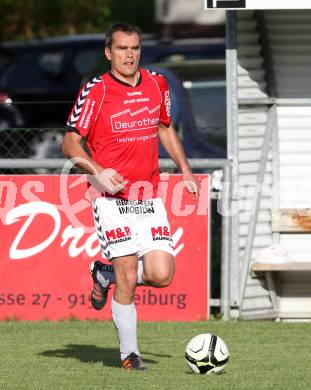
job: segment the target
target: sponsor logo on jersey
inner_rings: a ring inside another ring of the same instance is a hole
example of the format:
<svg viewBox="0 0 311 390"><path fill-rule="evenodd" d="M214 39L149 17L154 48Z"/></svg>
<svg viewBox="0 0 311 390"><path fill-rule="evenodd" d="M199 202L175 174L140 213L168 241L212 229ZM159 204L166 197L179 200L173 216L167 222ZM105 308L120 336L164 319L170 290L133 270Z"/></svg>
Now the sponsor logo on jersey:
<svg viewBox="0 0 311 390"><path fill-rule="evenodd" d="M131 232L129 227L125 226L121 228L118 228L105 231L105 235L108 242L108 244L114 244L131 240Z"/></svg>
<svg viewBox="0 0 311 390"><path fill-rule="evenodd" d="M132 92L127 92L127 96L136 96L140 95L141 96L142 95L142 91L136 91Z"/></svg>
<svg viewBox="0 0 311 390"><path fill-rule="evenodd" d="M93 100L87 99L85 106L80 122L79 121L79 126L85 129L87 129L89 125L90 120L92 116L95 104L95 100Z"/></svg>
<svg viewBox="0 0 311 390"><path fill-rule="evenodd" d="M132 112L129 108L119 113L110 116L111 123L111 127L113 132L122 132L142 130L157 127L159 123L159 111L160 105L159 105L150 110L146 106L134 112Z"/></svg>
<svg viewBox="0 0 311 390"><path fill-rule="evenodd" d="M164 102L167 116L170 117L170 108L171 104L170 99L169 90L166 90L165 93L164 98Z"/></svg>
<svg viewBox="0 0 311 390"><path fill-rule="evenodd" d="M119 211L120 214L153 214L154 212L153 201L151 200L121 200L121 199L116 201Z"/></svg>
<svg viewBox="0 0 311 390"><path fill-rule="evenodd" d="M137 98L127 99L123 101L124 104L128 104L141 103L149 102L150 100L150 98L148 97L144 98Z"/></svg>
<svg viewBox="0 0 311 390"><path fill-rule="evenodd" d="M169 228L168 226L158 226L156 227L151 227L151 233L153 240L153 241L157 241L164 240L172 241L172 240Z"/></svg>

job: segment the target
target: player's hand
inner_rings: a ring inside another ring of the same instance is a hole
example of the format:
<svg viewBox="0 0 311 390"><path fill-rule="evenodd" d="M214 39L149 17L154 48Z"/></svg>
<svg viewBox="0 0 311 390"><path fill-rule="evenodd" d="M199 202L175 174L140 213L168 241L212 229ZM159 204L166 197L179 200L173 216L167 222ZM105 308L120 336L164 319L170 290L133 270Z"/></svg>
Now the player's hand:
<svg viewBox="0 0 311 390"><path fill-rule="evenodd" d="M183 173L183 181L186 188L188 192L193 194L194 196L193 195L194 200L197 200L199 197L200 190L199 189L199 185L196 179L192 173L191 171L187 171Z"/></svg>
<svg viewBox="0 0 311 390"><path fill-rule="evenodd" d="M95 179L99 185L103 188L105 192L107 192L112 195L120 191L124 190L126 185L128 182L128 180L124 180L123 176L120 175L117 171L112 168L108 168L104 169L95 175Z"/></svg>

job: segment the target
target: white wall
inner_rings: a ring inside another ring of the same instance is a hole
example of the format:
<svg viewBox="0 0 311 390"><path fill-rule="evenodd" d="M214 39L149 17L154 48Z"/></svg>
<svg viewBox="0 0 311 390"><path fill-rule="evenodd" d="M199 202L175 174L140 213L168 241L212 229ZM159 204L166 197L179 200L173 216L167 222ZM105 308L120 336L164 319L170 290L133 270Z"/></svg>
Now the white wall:
<svg viewBox="0 0 311 390"><path fill-rule="evenodd" d="M156 0L156 18L157 22L166 24L173 23L190 23L206 25L216 25L225 23L225 11L221 10L204 11L204 4L203 0Z"/></svg>

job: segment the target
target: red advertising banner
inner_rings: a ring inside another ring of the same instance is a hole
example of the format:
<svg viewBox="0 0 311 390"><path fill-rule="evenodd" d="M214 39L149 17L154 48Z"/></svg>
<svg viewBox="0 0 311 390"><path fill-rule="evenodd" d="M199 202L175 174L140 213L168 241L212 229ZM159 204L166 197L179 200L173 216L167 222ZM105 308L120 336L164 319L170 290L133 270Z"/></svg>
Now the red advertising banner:
<svg viewBox="0 0 311 390"><path fill-rule="evenodd" d="M109 301L102 311L95 311L90 305L89 296L92 286L92 282L88 269L89 263L95 259L106 261L102 256L93 223L93 218L84 175L60 176L18 175L20 176L0 176L0 320L15 318L25 320L59 320L72 318L85 319L111 319L110 303L113 287L109 293ZM180 175L162 175L161 180L162 191L171 226L171 233L173 238L176 269L173 283L168 288L158 289L141 286L136 289L135 301L139 319L154 321L170 320L189 321L208 319L208 286L209 224L209 176L199 174L198 179L201 185L201 195L197 202L184 190Z"/></svg>

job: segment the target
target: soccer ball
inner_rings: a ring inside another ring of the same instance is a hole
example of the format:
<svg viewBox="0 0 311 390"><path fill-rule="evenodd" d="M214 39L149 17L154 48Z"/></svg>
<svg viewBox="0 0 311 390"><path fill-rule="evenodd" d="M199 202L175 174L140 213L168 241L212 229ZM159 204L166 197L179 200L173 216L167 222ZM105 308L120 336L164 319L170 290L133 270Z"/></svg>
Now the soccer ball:
<svg viewBox="0 0 311 390"><path fill-rule="evenodd" d="M218 336L207 333L208 334L200 334L192 338L189 342L186 347L185 354L185 358L187 363L193 372L199 374L211 374L213 373L218 374L222 372L227 364L229 359L229 352L227 347L224 341Z"/></svg>

